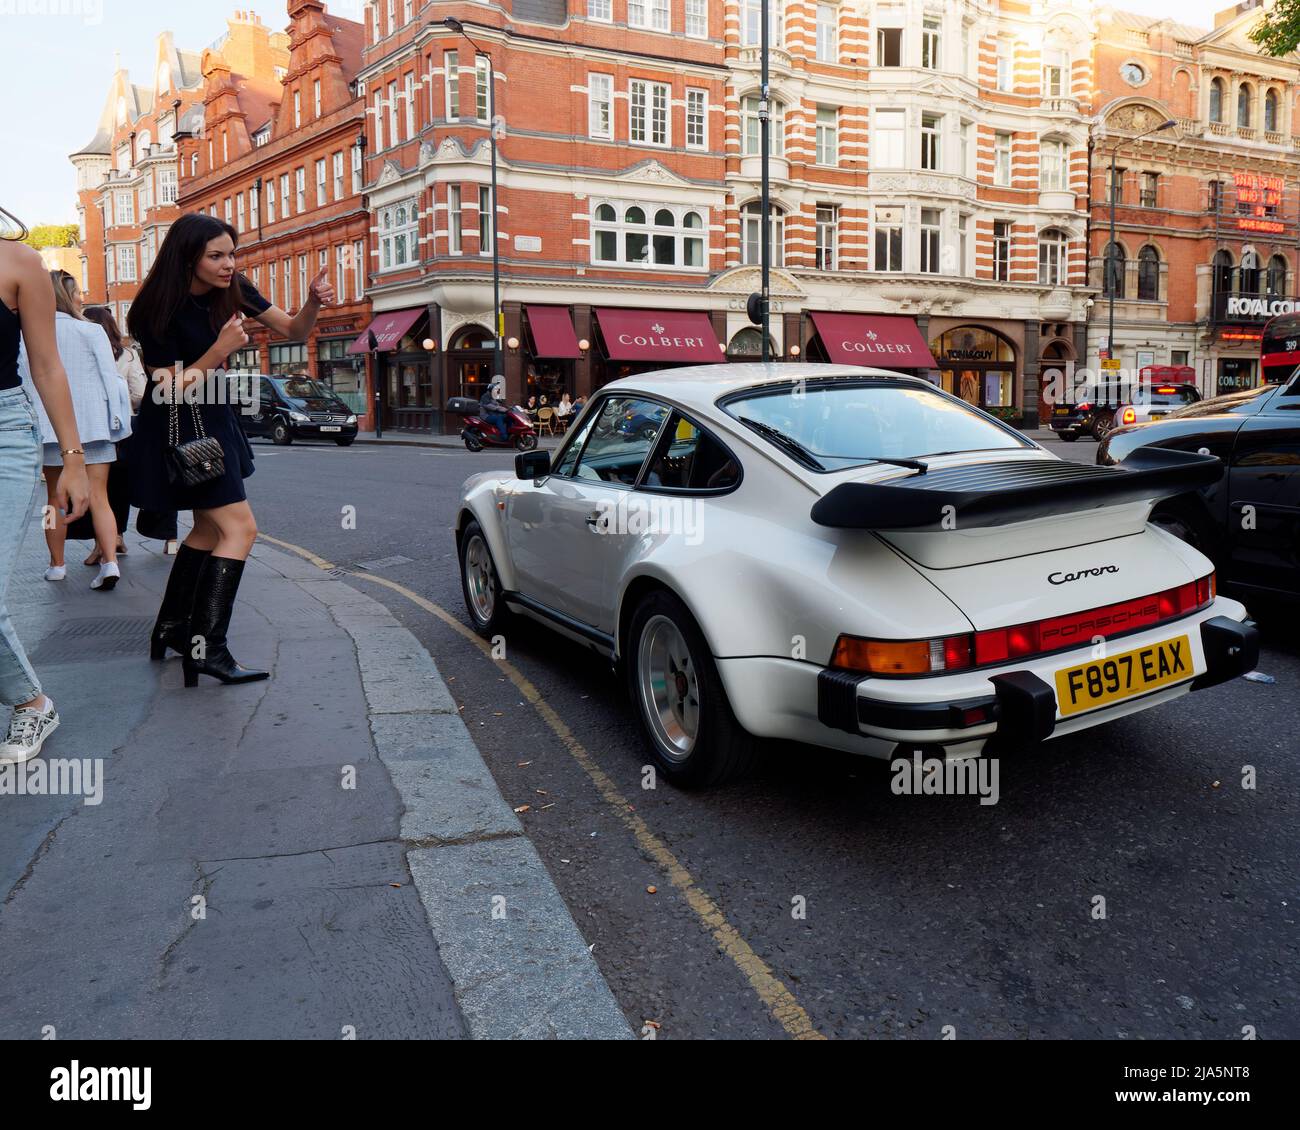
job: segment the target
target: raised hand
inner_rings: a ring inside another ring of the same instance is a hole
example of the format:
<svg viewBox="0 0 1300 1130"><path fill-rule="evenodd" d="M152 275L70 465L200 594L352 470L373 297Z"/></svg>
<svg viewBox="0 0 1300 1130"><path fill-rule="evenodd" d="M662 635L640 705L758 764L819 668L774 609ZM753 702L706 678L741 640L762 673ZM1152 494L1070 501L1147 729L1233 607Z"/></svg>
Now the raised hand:
<svg viewBox="0 0 1300 1130"><path fill-rule="evenodd" d="M323 267L313 279L309 286L309 294L322 306L334 304L335 299L335 292L330 280L328 267Z"/></svg>

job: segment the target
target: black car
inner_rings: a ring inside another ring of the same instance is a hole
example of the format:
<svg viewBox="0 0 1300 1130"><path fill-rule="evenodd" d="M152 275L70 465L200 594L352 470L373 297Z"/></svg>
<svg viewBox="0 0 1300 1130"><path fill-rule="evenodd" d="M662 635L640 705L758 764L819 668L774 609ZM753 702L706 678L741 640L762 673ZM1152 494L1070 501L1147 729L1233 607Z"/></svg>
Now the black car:
<svg viewBox="0 0 1300 1130"><path fill-rule="evenodd" d="M297 438L332 440L340 446L350 446L358 435L358 419L352 409L330 391L308 376L272 376L255 374L240 376L243 384L255 383L256 402L238 413L246 436L264 436L281 445L287 445Z"/></svg>
<svg viewBox="0 0 1300 1130"><path fill-rule="evenodd" d="M1137 448L1152 446L1217 455L1225 465L1224 477L1210 487L1156 504L1150 521L1173 532L1212 559L1222 581L1244 589L1295 599L1300 598L1300 376L1299 372L1285 385L1266 385L1195 403L1154 422L1118 428L1107 435L1098 449L1097 463L1120 463Z"/></svg>

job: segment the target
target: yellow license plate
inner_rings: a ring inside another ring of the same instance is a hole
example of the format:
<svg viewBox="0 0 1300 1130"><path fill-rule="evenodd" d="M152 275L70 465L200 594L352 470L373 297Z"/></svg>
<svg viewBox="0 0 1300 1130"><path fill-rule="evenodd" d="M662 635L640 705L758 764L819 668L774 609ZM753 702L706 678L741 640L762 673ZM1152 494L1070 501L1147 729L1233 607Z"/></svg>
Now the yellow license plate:
<svg viewBox="0 0 1300 1130"><path fill-rule="evenodd" d="M1058 671L1055 676L1058 710L1063 717L1104 706L1120 700L1146 693L1190 679L1195 674L1189 636L1183 636Z"/></svg>

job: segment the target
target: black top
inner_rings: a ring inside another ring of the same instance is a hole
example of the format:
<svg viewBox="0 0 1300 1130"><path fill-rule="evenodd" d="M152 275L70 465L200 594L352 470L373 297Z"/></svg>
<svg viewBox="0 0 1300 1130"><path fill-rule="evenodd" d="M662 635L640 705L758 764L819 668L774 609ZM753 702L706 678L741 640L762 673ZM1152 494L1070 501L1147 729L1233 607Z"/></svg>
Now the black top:
<svg viewBox="0 0 1300 1130"><path fill-rule="evenodd" d="M0 300L0 391L16 388L21 384L17 363L19 354L20 322L18 313L10 309L4 302Z"/></svg>
<svg viewBox="0 0 1300 1130"><path fill-rule="evenodd" d="M166 334L156 338L146 331L139 336L145 367L172 367L179 359L185 367L191 365L205 354L216 341L221 327L211 325L211 302L214 290L202 295L188 295L179 308ZM244 313L256 317L272 305L241 275L238 279Z"/></svg>

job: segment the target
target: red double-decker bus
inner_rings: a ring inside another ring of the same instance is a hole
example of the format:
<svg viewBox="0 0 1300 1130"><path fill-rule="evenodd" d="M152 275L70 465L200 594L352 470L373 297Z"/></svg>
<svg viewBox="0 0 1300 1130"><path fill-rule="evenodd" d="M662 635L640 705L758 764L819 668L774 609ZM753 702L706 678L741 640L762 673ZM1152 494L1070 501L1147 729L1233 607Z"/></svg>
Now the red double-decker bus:
<svg viewBox="0 0 1300 1130"><path fill-rule="evenodd" d="M1300 365L1300 313L1288 313L1274 316L1266 324L1262 332L1260 365L1262 382L1275 384L1287 381Z"/></svg>

